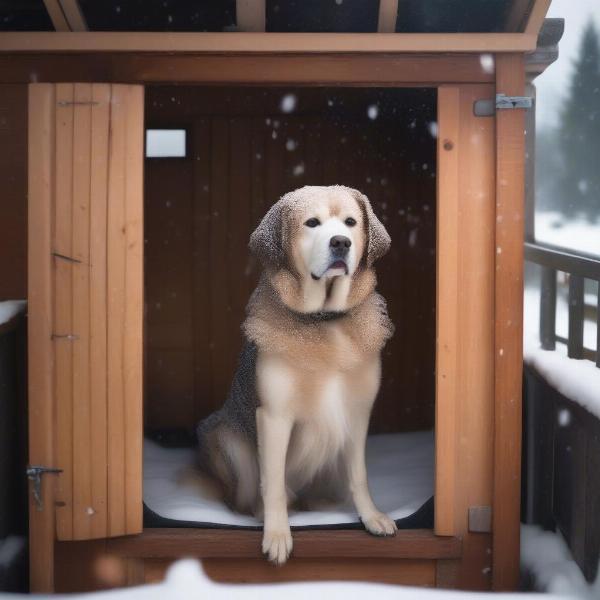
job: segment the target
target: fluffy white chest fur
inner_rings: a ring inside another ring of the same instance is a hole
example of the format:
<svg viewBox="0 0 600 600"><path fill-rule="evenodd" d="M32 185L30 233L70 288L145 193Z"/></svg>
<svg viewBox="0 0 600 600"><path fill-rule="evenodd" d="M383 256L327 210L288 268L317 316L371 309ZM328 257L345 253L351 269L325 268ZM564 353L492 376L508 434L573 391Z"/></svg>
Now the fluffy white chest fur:
<svg viewBox="0 0 600 600"><path fill-rule="evenodd" d="M299 369L297 365L289 366L279 358L261 356L257 365L257 385L264 402L276 404L276 410L288 414L294 423L286 458L286 482L289 492L295 494L316 478L335 477L343 495L345 475L340 463L342 452L357 433L356 428L363 426L366 416L370 411L379 384L380 370L380 359L377 355L347 371L331 371L317 374L313 371Z"/></svg>

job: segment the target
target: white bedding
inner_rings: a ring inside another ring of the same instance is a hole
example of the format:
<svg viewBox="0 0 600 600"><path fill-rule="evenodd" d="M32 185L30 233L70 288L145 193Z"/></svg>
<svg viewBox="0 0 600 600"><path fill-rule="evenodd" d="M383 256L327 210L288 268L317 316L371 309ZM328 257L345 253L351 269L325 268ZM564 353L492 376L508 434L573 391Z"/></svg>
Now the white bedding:
<svg viewBox="0 0 600 600"><path fill-rule="evenodd" d="M377 506L396 520L404 518L414 513L434 494L434 436L432 431L369 436L367 447L367 460L370 489ZM146 506L161 517L175 520L235 526L256 526L261 525L255 518L233 512L224 505L197 476L193 476L194 451L190 449L166 449L149 440L144 441L144 485L143 496ZM352 505L338 505L331 510L321 511L290 512L290 525L295 526L353 524L359 521Z"/></svg>

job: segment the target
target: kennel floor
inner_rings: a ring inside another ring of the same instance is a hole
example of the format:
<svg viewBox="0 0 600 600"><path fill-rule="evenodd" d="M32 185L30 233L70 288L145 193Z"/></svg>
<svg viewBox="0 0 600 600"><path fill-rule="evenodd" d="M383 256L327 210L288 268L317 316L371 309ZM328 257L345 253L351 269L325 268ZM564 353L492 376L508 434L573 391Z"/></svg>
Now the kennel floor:
<svg viewBox="0 0 600 600"><path fill-rule="evenodd" d="M219 498L213 487L195 472L195 454L193 448L166 448L149 439L144 440L144 493L145 525L151 527L216 527L257 529L262 524L253 517L232 512ZM394 519L400 528L408 529L427 528L433 526L434 454L434 431L372 435L368 438L366 454L370 489L376 505ZM351 503L328 506L328 510L290 511L289 518L291 526L298 529L342 528L347 529L362 527Z"/></svg>

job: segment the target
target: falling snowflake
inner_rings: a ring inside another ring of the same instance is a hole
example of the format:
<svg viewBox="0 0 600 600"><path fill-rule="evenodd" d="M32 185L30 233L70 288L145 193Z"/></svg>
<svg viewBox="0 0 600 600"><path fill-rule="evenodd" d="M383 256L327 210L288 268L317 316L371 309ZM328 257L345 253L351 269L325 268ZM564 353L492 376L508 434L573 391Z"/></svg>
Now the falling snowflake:
<svg viewBox="0 0 600 600"><path fill-rule="evenodd" d="M297 103L297 97L293 94L286 94L282 99L280 104L280 108L282 112L286 113L290 113L294 111L296 107Z"/></svg>
<svg viewBox="0 0 600 600"><path fill-rule="evenodd" d="M377 105L373 104L368 107L367 112L368 117L372 120L378 119L377 118L379 113L379 109Z"/></svg>
<svg viewBox="0 0 600 600"><path fill-rule="evenodd" d="M293 175L295 176L299 176L303 174L305 170L304 164L302 163L297 164L299 165L294 166L293 171Z"/></svg>
<svg viewBox="0 0 600 600"><path fill-rule="evenodd" d="M495 65L493 55L488 53L480 54L480 64L483 71L488 74L493 74Z"/></svg>
<svg viewBox="0 0 600 600"><path fill-rule="evenodd" d="M294 151L297 147L297 143L296 141L292 139L288 139L286 142L286 149L289 151Z"/></svg>

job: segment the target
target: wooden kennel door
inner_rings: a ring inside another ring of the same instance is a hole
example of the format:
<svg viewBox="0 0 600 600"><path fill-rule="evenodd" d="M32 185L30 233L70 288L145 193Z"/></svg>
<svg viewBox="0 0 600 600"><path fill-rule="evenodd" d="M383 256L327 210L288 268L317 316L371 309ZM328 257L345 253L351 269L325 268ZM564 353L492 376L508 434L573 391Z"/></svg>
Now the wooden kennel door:
<svg viewBox="0 0 600 600"><path fill-rule="evenodd" d="M136 533L142 530L142 346L143 284L143 86L99 84L31 84L29 91L29 348L30 464L61 469L61 473L43 475L41 506L31 499L33 553L40 537L52 534L50 507L55 506L56 536L59 540L80 540Z"/></svg>

